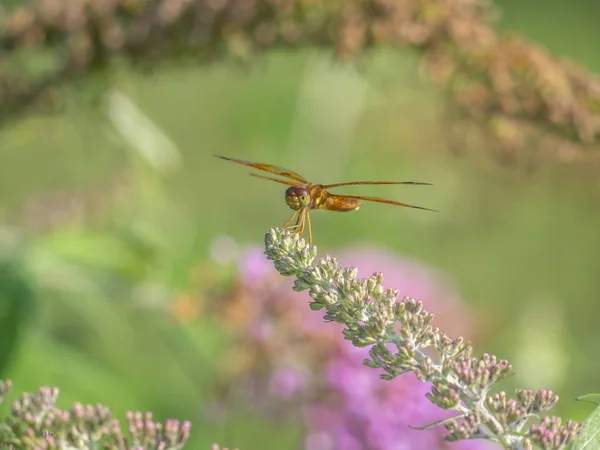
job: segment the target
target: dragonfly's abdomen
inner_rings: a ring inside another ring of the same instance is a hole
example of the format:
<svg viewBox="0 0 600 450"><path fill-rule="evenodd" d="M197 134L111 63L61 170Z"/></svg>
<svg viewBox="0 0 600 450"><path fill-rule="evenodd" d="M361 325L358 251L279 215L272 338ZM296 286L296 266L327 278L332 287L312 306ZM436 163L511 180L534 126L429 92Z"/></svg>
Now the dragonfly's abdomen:
<svg viewBox="0 0 600 450"><path fill-rule="evenodd" d="M359 199L343 196L330 195L326 195L325 206L327 210L342 212L354 211L358 209L361 204L361 200Z"/></svg>

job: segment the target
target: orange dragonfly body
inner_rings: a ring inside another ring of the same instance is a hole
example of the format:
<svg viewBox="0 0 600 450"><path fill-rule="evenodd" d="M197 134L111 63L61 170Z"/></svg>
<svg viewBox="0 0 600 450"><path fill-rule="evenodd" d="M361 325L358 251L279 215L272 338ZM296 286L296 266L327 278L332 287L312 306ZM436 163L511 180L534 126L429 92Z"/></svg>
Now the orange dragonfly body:
<svg viewBox="0 0 600 450"><path fill-rule="evenodd" d="M249 175L290 186L285 192L285 200L287 204L294 212L291 218L281 227L302 234L307 224L310 245L312 245L312 234L310 220L310 211L321 209L340 212L356 211L361 205L363 200L431 211L435 210L376 197L349 195L338 195L329 193L328 189L344 186L359 185L389 185L393 184L418 185L430 185L430 183L414 182L361 181L340 183L325 185L312 183L297 173L273 165L257 163L215 155L222 159L271 173L286 179L280 179L253 173Z"/></svg>

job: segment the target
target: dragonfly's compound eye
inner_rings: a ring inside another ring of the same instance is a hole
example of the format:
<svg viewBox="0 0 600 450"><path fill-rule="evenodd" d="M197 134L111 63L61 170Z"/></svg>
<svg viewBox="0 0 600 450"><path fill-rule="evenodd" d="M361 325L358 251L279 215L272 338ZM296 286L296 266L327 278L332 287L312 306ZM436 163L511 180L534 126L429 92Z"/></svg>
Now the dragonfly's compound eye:
<svg viewBox="0 0 600 450"><path fill-rule="evenodd" d="M309 193L306 189L299 187L294 186L287 189L285 195L286 202L290 208L296 210L309 206L310 202L310 197Z"/></svg>

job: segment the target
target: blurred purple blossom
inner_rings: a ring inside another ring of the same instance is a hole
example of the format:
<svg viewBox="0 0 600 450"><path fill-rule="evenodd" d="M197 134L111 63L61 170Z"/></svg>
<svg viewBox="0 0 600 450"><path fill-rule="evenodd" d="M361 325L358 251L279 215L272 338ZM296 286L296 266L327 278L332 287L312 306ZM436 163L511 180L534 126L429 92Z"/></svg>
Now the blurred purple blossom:
<svg viewBox="0 0 600 450"><path fill-rule="evenodd" d="M243 252L238 265L239 269L239 275L242 282L243 283L251 286L263 284L267 279L277 276L277 273L270 261L265 257L261 248L250 248Z"/></svg>
<svg viewBox="0 0 600 450"><path fill-rule="evenodd" d="M271 379L271 393L275 396L284 398L291 397L303 391L307 383L307 378L305 373L301 369L290 366L283 367L276 370Z"/></svg>
<svg viewBox="0 0 600 450"><path fill-rule="evenodd" d="M265 322L273 326L273 308L279 308L295 312L295 316L299 319L297 326L305 332L325 333L337 336L343 328L335 323L325 327L321 317L317 314L310 314L310 310L306 306L306 294L293 291L291 288L293 283L290 279L282 278L273 267L272 263L265 257L263 249L253 247L243 251L238 264L239 278L246 290L258 297L253 303L253 309L264 313L256 313L257 322L253 324L253 331L258 332Z"/></svg>

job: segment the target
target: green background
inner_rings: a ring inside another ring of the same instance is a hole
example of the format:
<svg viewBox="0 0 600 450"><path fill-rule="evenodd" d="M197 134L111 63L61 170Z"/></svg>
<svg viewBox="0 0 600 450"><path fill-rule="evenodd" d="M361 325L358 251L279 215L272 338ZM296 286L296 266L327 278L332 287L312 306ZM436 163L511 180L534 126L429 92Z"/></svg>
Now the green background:
<svg viewBox="0 0 600 450"><path fill-rule="evenodd" d="M24 119L0 131L0 260L2 267L0 282L0 377L14 380L13 394L36 390L41 385L60 386L59 405L67 409L74 401L107 404L118 418L130 409L151 410L159 418L189 419L193 423L191 448L207 448L212 441L246 450L294 447L300 428L277 426L243 411L224 423L208 419L204 406L214 384L226 336L214 319L206 315L193 325L177 324L164 311L175 293L190 290L190 271L209 260L211 246L218 236L228 236L241 245L261 246L266 229L284 223L290 213L283 200L283 186L248 177L245 168L213 158L219 154L288 167L316 182L331 183L358 179L430 181L434 187L360 187L343 191L391 198L441 210L437 214L366 203L359 212L348 214L313 213L313 236L321 254L358 242L378 245L446 272L454 278L461 296L480 317L473 342L478 352L492 352L513 362L516 374L501 387L509 392L516 387L550 388L562 397L555 413L582 421L592 406L574 402L576 396L599 390L598 366L600 294L600 178L593 166L578 162L561 163L539 150L531 150L512 166L499 165L488 149L476 146L452 153L440 114L444 97L417 73L418 54L385 51L361 61L360 70L333 62L328 53L309 50L294 52L274 52L243 69L227 62L202 68L190 65L164 68L150 76L121 69L111 74L113 87L129 96L175 145L184 164L167 175L153 169L126 142L109 121L102 105L85 100L96 87L95 80L69 87L69 106L62 116ZM600 71L599 3L590 1L507 1L498 2L502 9L501 31L522 33L559 56L570 58L594 71ZM93 199L94 215L83 224L63 219L53 226L44 225L57 206L48 199L57 192ZM362 102L356 122L335 121L355 101Z"/></svg>

